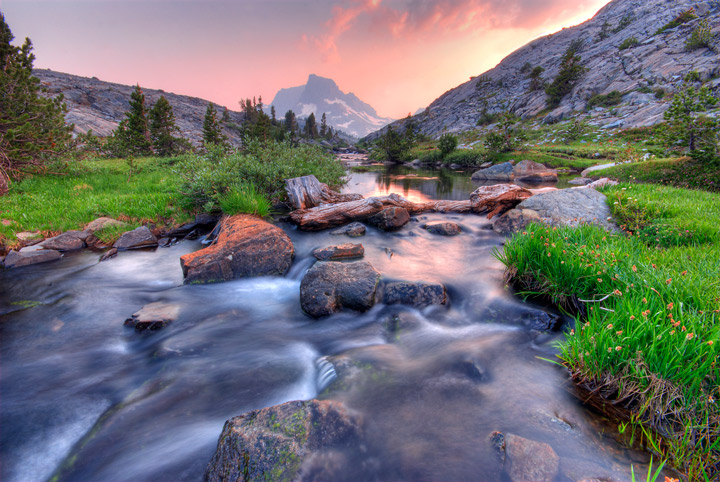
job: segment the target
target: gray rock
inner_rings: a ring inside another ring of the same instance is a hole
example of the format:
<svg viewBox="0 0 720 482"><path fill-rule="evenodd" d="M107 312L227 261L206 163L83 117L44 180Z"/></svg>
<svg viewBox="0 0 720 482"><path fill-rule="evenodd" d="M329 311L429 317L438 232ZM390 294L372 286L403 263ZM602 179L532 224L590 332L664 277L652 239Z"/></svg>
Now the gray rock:
<svg viewBox="0 0 720 482"><path fill-rule="evenodd" d="M78 231L67 231L59 235L45 240L38 244L47 249L61 251L70 251L84 248L86 245L85 240L88 236L89 233Z"/></svg>
<svg viewBox="0 0 720 482"><path fill-rule="evenodd" d="M404 281L397 281L384 284L382 299L385 304L404 304L420 308L432 305L443 305L447 303L447 295L445 287L439 283L412 282Z"/></svg>
<svg viewBox="0 0 720 482"><path fill-rule="evenodd" d="M350 449L357 453L362 436L362 418L337 401L325 400L305 401L294 401L253 411L231 419L226 422L218 442L217 449L204 474L204 481L221 482L244 482L334 480L342 473L347 473L347 463L335 458L336 451L344 452ZM338 463L324 464L329 458ZM333 472L334 467L343 471Z"/></svg>
<svg viewBox="0 0 720 482"><path fill-rule="evenodd" d="M120 227L126 224L122 222L108 217L101 217L92 221L85 226L84 230L90 233L94 233L103 229L111 227Z"/></svg>
<svg viewBox="0 0 720 482"><path fill-rule="evenodd" d="M507 235L521 231L529 224L533 222L540 223L542 220L536 211L529 209L523 209L517 208L508 211L504 214L493 219L492 229L500 235Z"/></svg>
<svg viewBox="0 0 720 482"><path fill-rule="evenodd" d="M514 180L535 183L556 182L558 179L556 171L548 168L542 164L524 159L513 167Z"/></svg>
<svg viewBox="0 0 720 482"><path fill-rule="evenodd" d="M339 311L343 308L347 308L358 311L365 311L372 307L375 303L377 287L380 279L380 274L367 262L362 261L352 263L330 262L317 262L307 273L300 284L300 299L302 308L309 316L316 317L326 316Z"/></svg>
<svg viewBox="0 0 720 482"><path fill-rule="evenodd" d="M471 179L476 180L487 180L508 181L512 181L514 178L513 166L509 161L486 168L478 170L472 174Z"/></svg>
<svg viewBox="0 0 720 482"><path fill-rule="evenodd" d="M118 254L118 249L113 247L114 248L111 248L107 251L100 257L99 262L103 262L108 260L114 257Z"/></svg>
<svg viewBox="0 0 720 482"><path fill-rule="evenodd" d="M40 232L37 231L33 232L20 232L15 235L18 240L24 244L28 244L33 241L40 242L43 236Z"/></svg>
<svg viewBox="0 0 720 482"><path fill-rule="evenodd" d="M112 246L120 250L157 246L157 239L146 226L141 226L133 230L123 233L119 239Z"/></svg>
<svg viewBox="0 0 720 482"><path fill-rule="evenodd" d="M569 181L567 182L570 184L583 186L588 184L592 182L592 179L588 178L580 177L582 178L576 178Z"/></svg>
<svg viewBox="0 0 720 482"><path fill-rule="evenodd" d="M410 221L410 216L408 212L405 208L393 206L382 209L381 211L367 219L367 222L383 230L388 231L398 230Z"/></svg>
<svg viewBox="0 0 720 482"><path fill-rule="evenodd" d="M42 249L21 253L17 251L10 251L5 258L4 261L5 268L16 268L60 259L62 255L59 251L48 249Z"/></svg>
<svg viewBox="0 0 720 482"><path fill-rule="evenodd" d="M583 188L556 190L537 194L525 200L518 205L518 209L528 209L536 211L542 220L547 224L554 226L577 226L581 224L595 224L604 228L613 230L617 228L609 221L610 211L606 203L606 196L593 189Z"/></svg>
<svg viewBox="0 0 720 482"><path fill-rule="evenodd" d="M176 320L179 313L179 306L172 304L161 302L154 302L144 306L124 322L124 326L134 327L135 331L141 332L147 330L158 330L165 327L172 322Z"/></svg>
<svg viewBox="0 0 720 482"><path fill-rule="evenodd" d="M326 261L347 259L360 258L364 256L364 248L362 244L345 243L340 245L330 246L313 250L313 256L320 261Z"/></svg>
<svg viewBox="0 0 720 482"><path fill-rule="evenodd" d="M423 228L431 233L441 235L450 236L459 235L462 231L461 227L456 223L449 221L433 221L423 225Z"/></svg>
<svg viewBox="0 0 720 482"><path fill-rule="evenodd" d="M504 438L505 450L505 469L510 479L514 482L552 482L558 474L559 464L559 458L550 445L528 439L512 434L506 434Z"/></svg>
<svg viewBox="0 0 720 482"><path fill-rule="evenodd" d="M330 232L331 235L346 235L350 237L358 237L362 236L366 234L366 227L362 224L358 222L354 222L347 225L337 229Z"/></svg>

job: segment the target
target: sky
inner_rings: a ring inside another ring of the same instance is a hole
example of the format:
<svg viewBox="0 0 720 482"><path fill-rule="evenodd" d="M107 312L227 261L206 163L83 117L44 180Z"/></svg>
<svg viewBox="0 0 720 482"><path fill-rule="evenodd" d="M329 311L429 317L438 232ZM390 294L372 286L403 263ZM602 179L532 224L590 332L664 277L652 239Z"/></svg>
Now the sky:
<svg viewBox="0 0 720 482"><path fill-rule="evenodd" d="M133 85L204 98L238 111L238 100L260 95L267 105L279 89L305 84L310 73L334 79L343 92L352 92L375 108L381 116L400 118L428 105L442 93L494 67L503 57L532 40L589 19L609 0L86 0L0 0L0 8L19 45L26 36L34 43L35 67Z"/></svg>

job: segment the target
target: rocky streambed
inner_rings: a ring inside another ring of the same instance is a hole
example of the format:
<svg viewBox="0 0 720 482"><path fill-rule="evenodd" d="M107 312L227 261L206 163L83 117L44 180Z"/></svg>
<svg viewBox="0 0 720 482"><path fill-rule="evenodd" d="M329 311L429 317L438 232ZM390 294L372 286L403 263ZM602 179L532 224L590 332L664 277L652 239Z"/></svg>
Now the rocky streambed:
<svg viewBox="0 0 720 482"><path fill-rule="evenodd" d="M199 240L186 240L164 249L127 251L101 264L90 250L72 251L57 261L0 272L3 299L2 345L0 479L5 480L317 480L630 480L630 465L643 474L649 455L627 450L612 436L616 428L578 402L564 370L549 362L571 321L545 307L522 303L502 286L502 267L492 254L505 240L492 229L493 221L473 213L421 212L394 228L367 222L314 232L301 231L285 221L269 228L250 220L236 224L271 238L268 253L249 242L261 263L279 271L261 277L236 278L235 252L214 248L210 282L220 275L231 280L212 284L183 283L205 254Z"/></svg>

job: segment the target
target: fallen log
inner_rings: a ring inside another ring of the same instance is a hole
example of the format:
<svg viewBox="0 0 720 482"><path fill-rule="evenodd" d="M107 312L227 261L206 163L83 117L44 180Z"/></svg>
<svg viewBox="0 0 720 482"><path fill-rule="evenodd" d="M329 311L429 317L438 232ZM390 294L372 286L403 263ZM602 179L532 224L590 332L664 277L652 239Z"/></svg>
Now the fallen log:
<svg viewBox="0 0 720 482"><path fill-rule="evenodd" d="M487 212L487 218L490 219L497 214L501 214L518 205L519 203L533 195L531 191L513 184L497 184L499 185L485 186L480 187L470 194L470 202L472 206L472 211L476 213L483 213Z"/></svg>
<svg viewBox="0 0 720 482"><path fill-rule="evenodd" d="M296 178L287 179L285 188L291 204L294 209L306 209L318 206L324 204L329 204L345 202L364 199L361 194L341 194L329 188L326 184L319 182L314 175L309 175Z"/></svg>

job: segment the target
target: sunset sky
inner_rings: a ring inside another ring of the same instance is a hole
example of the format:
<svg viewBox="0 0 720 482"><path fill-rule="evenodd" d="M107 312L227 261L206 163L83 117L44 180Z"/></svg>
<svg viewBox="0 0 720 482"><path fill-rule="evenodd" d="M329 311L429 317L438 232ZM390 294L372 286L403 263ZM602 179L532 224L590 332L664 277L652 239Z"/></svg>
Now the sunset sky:
<svg viewBox="0 0 720 482"><path fill-rule="evenodd" d="M280 88L304 84L311 73L334 79L344 92L352 92L375 108L380 115L399 118L426 106L442 93L495 66L505 56L534 38L577 24L593 16L609 0L172 0L0 0L0 7L19 44L27 35L33 41L37 59L34 66L126 84L134 84L208 99L238 111L238 99L261 95L267 104Z"/></svg>

